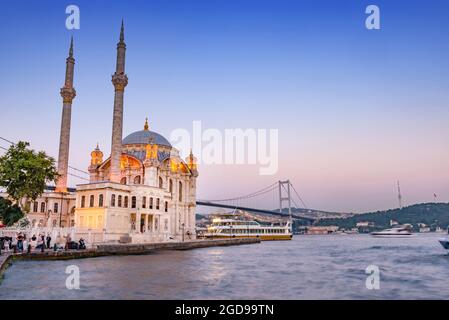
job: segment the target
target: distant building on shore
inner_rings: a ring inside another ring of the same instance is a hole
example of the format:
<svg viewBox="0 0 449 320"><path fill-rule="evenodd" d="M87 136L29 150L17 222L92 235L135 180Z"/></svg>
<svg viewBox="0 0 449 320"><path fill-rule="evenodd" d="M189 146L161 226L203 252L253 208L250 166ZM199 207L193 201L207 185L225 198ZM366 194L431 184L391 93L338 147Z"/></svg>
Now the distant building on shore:
<svg viewBox="0 0 449 320"><path fill-rule="evenodd" d="M390 226L395 226L400 224L396 221L391 219L390 222Z"/></svg>
<svg viewBox="0 0 449 320"><path fill-rule="evenodd" d="M422 233L426 233L431 231L430 227L423 223L418 223L417 225L419 229L419 232Z"/></svg>
<svg viewBox="0 0 449 320"><path fill-rule="evenodd" d="M308 226L310 227L306 227L306 234L311 235L323 235L332 234L336 232L339 228L338 226Z"/></svg>
<svg viewBox="0 0 449 320"><path fill-rule="evenodd" d="M364 227L373 227L375 226L374 222L364 221L360 222L357 222L356 225L357 228Z"/></svg>

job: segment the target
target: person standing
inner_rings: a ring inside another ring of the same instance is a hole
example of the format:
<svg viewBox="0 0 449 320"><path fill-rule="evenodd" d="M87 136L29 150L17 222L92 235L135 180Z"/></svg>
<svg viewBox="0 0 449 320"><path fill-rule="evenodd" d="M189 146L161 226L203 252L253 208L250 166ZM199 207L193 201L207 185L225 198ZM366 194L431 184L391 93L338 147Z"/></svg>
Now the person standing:
<svg viewBox="0 0 449 320"><path fill-rule="evenodd" d="M11 248L15 254L16 252L17 254L18 248L18 242L16 237L11 237Z"/></svg>
<svg viewBox="0 0 449 320"><path fill-rule="evenodd" d="M26 236L26 233L23 237L22 248L22 252L29 252L28 243Z"/></svg>
<svg viewBox="0 0 449 320"><path fill-rule="evenodd" d="M4 245L4 252L8 253L10 250L11 241L7 238L5 238Z"/></svg>
<svg viewBox="0 0 449 320"><path fill-rule="evenodd" d="M42 247L41 245L41 252L44 252L45 248L45 236L43 233L41 236Z"/></svg>
<svg viewBox="0 0 449 320"><path fill-rule="evenodd" d="M17 237L17 251L19 252L23 252L23 236L20 232Z"/></svg>
<svg viewBox="0 0 449 320"><path fill-rule="evenodd" d="M51 238L50 234L47 234L46 240L46 244L47 248L50 248L51 246Z"/></svg>
<svg viewBox="0 0 449 320"><path fill-rule="evenodd" d="M70 248L71 242L71 238L69 234L68 234L66 238L65 250L71 249Z"/></svg>

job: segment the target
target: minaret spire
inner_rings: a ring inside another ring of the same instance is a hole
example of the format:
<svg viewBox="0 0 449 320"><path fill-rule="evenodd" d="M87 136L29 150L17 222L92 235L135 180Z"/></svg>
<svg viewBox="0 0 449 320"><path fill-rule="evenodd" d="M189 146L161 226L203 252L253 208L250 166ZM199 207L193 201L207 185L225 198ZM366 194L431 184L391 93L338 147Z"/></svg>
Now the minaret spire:
<svg viewBox="0 0 449 320"><path fill-rule="evenodd" d="M67 192L67 176L69 152L71 118L71 110L73 98L76 96L76 92L73 86L74 70L75 59L73 57L73 36L70 44L69 55L66 60L66 70L64 87L60 91L61 96L63 99L63 105L61 125L60 136L60 140L58 160L58 172L59 176L56 183L56 192Z"/></svg>
<svg viewBox="0 0 449 320"><path fill-rule="evenodd" d="M109 181L119 183L121 171L120 162L122 146L123 120L123 112L124 90L128 83L128 79L125 73L125 59L126 45L124 41L124 26L123 19L120 34L120 39L117 45L117 52L116 71L112 77L112 82L116 91L115 92L113 118L112 133L110 174Z"/></svg>
<svg viewBox="0 0 449 320"><path fill-rule="evenodd" d="M69 52L69 57L71 57L72 59L73 55L73 37L72 35L71 40Z"/></svg>
<svg viewBox="0 0 449 320"><path fill-rule="evenodd" d="M121 31L120 34L120 43L124 43L124 21L122 17Z"/></svg>

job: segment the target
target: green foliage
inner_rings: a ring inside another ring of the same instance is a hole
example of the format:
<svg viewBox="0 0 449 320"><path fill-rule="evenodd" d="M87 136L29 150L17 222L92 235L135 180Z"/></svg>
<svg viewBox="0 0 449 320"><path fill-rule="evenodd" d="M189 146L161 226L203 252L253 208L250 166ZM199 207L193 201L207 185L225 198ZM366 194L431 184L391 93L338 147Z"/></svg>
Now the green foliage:
<svg viewBox="0 0 449 320"><path fill-rule="evenodd" d="M5 225L10 226L12 225L21 219L24 215L19 206L15 204L13 205L11 201L3 198L4 197L0 197L0 219Z"/></svg>
<svg viewBox="0 0 449 320"><path fill-rule="evenodd" d="M399 209L392 209L385 211L380 211L362 214L358 214L348 218L334 219L324 219L319 221L317 225L335 225L347 229L356 227L356 223L364 221L375 222L375 229L382 229L390 227L390 220L396 221L400 224L404 224L408 223L413 225L414 229L417 230L419 223L424 223L434 229L438 226L446 230L449 225L449 203L424 203L410 206Z"/></svg>
<svg viewBox="0 0 449 320"><path fill-rule="evenodd" d="M55 162L53 158L48 156L43 151L37 152L28 148L29 143L20 141L20 142L10 147L4 156L0 157L0 186L5 187L8 194L13 200L18 201L24 197L34 200L43 193L45 186L48 181L54 181L58 176L55 166Z"/></svg>

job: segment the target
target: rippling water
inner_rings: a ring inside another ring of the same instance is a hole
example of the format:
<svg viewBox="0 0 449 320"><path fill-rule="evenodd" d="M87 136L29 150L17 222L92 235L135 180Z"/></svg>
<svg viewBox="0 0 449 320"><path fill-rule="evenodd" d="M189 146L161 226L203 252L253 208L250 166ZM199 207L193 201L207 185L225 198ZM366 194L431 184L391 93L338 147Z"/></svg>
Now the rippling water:
<svg viewBox="0 0 449 320"><path fill-rule="evenodd" d="M436 240L441 234L422 234L413 238L401 239L374 238L368 235L296 236L293 241L272 242L250 245L198 249L189 251L170 251L141 256L120 256L64 261L17 261L9 268L0 287L0 299L291 299L449 299L449 256ZM65 286L66 277L65 268L73 264L80 268L81 290L68 290ZM380 290L367 290L365 284L366 278L365 267L376 264L380 269Z"/></svg>

